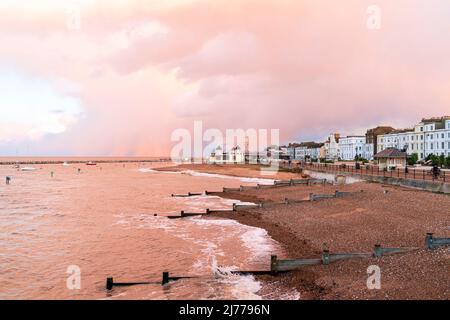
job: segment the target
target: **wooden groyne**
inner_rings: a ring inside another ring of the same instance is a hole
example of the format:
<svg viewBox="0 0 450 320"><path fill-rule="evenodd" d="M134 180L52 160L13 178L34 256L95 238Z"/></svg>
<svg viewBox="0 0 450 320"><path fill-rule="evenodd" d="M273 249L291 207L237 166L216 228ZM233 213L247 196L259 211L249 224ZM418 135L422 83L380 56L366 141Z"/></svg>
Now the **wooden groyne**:
<svg viewBox="0 0 450 320"><path fill-rule="evenodd" d="M332 253L328 250L323 250L321 257L312 258L290 259L280 259L275 255L270 255L270 269L266 270L240 271L231 271L230 274L245 275L271 275L275 276L279 274L294 271L308 266L323 265L328 265L334 262L353 259L371 259L369 258L381 259L383 256L403 254L422 249L421 247L403 247L393 248L383 247L379 244L375 244L372 252L354 253ZM150 284L165 285L172 281L176 281L184 279L203 278L207 276L170 276L169 272L165 271L162 275L162 281L119 282L114 282L113 277L106 278L106 289L111 290L116 286L150 285ZM432 250L440 246L445 246L450 245L450 238L435 238L432 233L427 233L425 240L425 249Z"/></svg>
<svg viewBox="0 0 450 320"><path fill-rule="evenodd" d="M223 187L221 191L214 191L194 192L189 192L186 194L171 194L171 197L187 197L207 195L215 195L227 192L241 192L249 190L254 190L275 188L291 186L298 185L306 185L310 186L316 184L325 184L327 183L326 179L292 179L290 180L281 180L277 181L273 184L258 184L255 186L244 186L242 185L238 187ZM340 192L340 196L344 194L344 192Z"/></svg>
<svg viewBox="0 0 450 320"><path fill-rule="evenodd" d="M249 204L241 204L233 203L232 208L230 209L211 209L207 208L205 212L189 212L181 211L179 215L174 214L166 215L167 218L172 219L178 219L187 217L208 215L216 213L232 213L237 211L261 208L266 208L276 206L285 205L296 204L327 199L333 199L345 196L346 195L362 193L364 191L362 190L358 192L341 192L337 191L333 194L315 194L311 193L308 199L290 199L286 198L282 201L278 202L272 201L262 201L257 203ZM189 195L172 195L175 196L187 197ZM159 215L164 216L159 214L154 214L155 216ZM221 192L217 192L218 194Z"/></svg>

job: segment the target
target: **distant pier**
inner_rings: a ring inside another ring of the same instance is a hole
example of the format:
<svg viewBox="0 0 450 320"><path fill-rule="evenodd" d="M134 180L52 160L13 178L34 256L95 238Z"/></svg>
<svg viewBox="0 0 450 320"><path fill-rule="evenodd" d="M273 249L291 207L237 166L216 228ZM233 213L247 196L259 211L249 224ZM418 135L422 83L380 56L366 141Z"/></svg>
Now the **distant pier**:
<svg viewBox="0 0 450 320"><path fill-rule="evenodd" d="M38 165L57 164L61 164L65 163L70 164L84 164L89 162L92 163L102 164L103 163L146 163L165 162L169 162L172 160L169 158L160 158L158 159L106 159L96 160L94 159L72 160L19 160L15 161L11 160L0 160L0 165Z"/></svg>

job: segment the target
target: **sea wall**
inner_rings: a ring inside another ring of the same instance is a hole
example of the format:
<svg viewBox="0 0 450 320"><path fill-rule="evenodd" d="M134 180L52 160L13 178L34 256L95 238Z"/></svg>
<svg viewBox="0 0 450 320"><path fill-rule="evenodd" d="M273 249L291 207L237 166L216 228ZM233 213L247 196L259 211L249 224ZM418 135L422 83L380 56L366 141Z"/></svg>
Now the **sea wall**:
<svg viewBox="0 0 450 320"><path fill-rule="evenodd" d="M428 191L442 193L446 194L450 194L450 183L445 183L436 181L420 180L407 179L394 177L389 177L366 175L355 175L350 173L344 172L340 172L339 175L346 177L346 183L351 183L364 180L366 181L394 185L416 188L421 189ZM311 170L305 170L305 173L315 178L325 178L329 181L335 181L336 174L330 173L326 173L318 172Z"/></svg>

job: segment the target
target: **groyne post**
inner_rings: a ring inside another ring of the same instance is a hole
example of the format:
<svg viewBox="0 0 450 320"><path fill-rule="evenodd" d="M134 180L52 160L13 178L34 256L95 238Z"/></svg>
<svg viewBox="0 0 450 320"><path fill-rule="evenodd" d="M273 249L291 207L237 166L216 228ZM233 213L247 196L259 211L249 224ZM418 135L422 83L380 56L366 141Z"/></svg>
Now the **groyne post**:
<svg viewBox="0 0 450 320"><path fill-rule="evenodd" d="M114 284L113 279L113 277L108 277L106 281L106 289L108 290L112 290Z"/></svg>
<svg viewBox="0 0 450 320"><path fill-rule="evenodd" d="M164 285L168 283L170 279L169 276L169 272L163 272L162 279L162 285Z"/></svg>
<svg viewBox="0 0 450 320"><path fill-rule="evenodd" d="M277 269L277 264L278 266L277 260L277 256L275 255L271 255L271 264L270 269L273 274L276 274L278 270Z"/></svg>
<svg viewBox="0 0 450 320"><path fill-rule="evenodd" d="M325 265L329 265L330 261L330 255L329 250L323 250L322 259L322 263Z"/></svg>
<svg viewBox="0 0 450 320"><path fill-rule="evenodd" d="M379 258L382 256L382 249L380 244L376 244L374 247L374 257Z"/></svg>
<svg viewBox="0 0 450 320"><path fill-rule="evenodd" d="M7 176L6 177L5 181L6 179L6 185L9 185L11 180L11 177Z"/></svg>
<svg viewBox="0 0 450 320"><path fill-rule="evenodd" d="M433 249L433 233L428 233L426 234L425 243L428 249Z"/></svg>

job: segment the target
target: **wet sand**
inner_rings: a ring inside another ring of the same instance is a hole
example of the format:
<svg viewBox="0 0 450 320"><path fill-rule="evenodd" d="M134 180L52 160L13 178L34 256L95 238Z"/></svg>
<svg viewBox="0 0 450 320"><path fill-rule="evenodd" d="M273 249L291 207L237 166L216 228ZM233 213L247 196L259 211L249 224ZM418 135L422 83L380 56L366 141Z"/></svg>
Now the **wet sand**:
<svg viewBox="0 0 450 320"><path fill-rule="evenodd" d="M337 190L355 192L341 198L274 206L216 215L233 219L241 223L265 229L271 237L283 245L285 250L287 259L320 257L323 249L329 249L331 253L342 252L372 252L374 244L380 244L384 247L416 247L421 249L407 253L384 256L380 258L353 259L335 262L327 266L322 265L305 267L298 271L275 277L268 276L260 277L265 281L275 283L290 288L295 287L301 294L301 299L450 299L450 253L447 246L431 251L425 249L425 236L427 232L434 232L436 237L450 237L450 197L418 190L372 183L361 182L352 184L337 186L331 184L310 186L301 185L272 189L250 190L239 192L227 192L218 194L222 197L254 202L279 202L286 198L294 200L308 199L310 193L319 194L331 194ZM367 269L371 264L381 267L381 290L369 290L366 285L368 276ZM248 176L252 171L245 173L242 167L219 172L238 170L240 175ZM196 167L196 171L202 171L202 167Z"/></svg>
<svg viewBox="0 0 450 320"><path fill-rule="evenodd" d="M293 179L297 179L301 177L300 173L295 173L284 170L271 170L269 166L253 165L233 165L227 164L223 165L213 164L181 164L181 165L158 168L157 171L171 171L178 172L191 170L204 173L225 175L229 176L268 179L282 180Z"/></svg>

